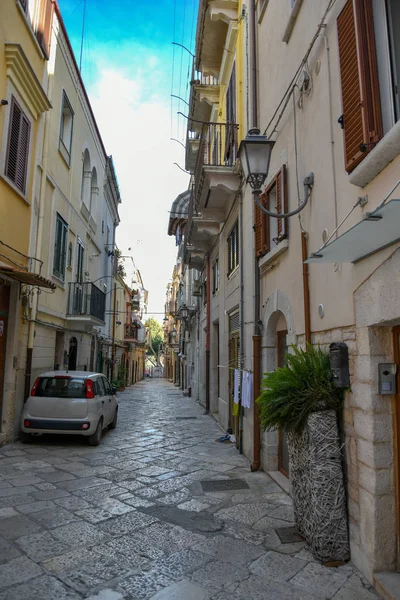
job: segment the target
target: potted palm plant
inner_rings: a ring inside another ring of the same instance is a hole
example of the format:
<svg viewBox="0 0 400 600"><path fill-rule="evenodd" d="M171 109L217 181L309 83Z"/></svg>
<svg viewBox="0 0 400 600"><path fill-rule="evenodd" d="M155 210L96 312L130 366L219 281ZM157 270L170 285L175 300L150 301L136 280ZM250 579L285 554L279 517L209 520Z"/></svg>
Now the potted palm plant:
<svg viewBox="0 0 400 600"><path fill-rule="evenodd" d="M315 557L324 562L340 561L349 559L349 548L346 503L338 420L343 398L343 391L334 386L331 375L329 354L320 348L308 345L305 351L294 346L286 358L286 366L264 374L262 389L258 402L261 424L264 430L281 429L287 433L288 438L291 492L294 505L295 520L298 531L307 540Z"/></svg>

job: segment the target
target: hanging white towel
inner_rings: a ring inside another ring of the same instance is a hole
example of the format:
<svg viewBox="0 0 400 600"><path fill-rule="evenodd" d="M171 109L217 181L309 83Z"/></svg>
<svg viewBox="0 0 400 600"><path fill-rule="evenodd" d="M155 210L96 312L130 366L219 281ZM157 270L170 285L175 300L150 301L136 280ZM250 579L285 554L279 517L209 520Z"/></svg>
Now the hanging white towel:
<svg viewBox="0 0 400 600"><path fill-rule="evenodd" d="M247 372L243 372L242 383L242 406L245 408L251 408L252 401L253 397L253 373Z"/></svg>
<svg viewBox="0 0 400 600"><path fill-rule="evenodd" d="M239 403L239 369L235 369L234 374L234 403L237 404Z"/></svg>

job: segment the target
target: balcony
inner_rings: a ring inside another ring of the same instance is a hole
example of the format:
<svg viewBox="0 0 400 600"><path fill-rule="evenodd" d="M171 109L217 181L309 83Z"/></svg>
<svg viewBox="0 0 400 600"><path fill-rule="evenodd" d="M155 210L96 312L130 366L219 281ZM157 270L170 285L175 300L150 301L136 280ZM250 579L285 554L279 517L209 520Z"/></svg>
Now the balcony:
<svg viewBox="0 0 400 600"><path fill-rule="evenodd" d="M90 282L83 283L69 283L69 290L68 305L67 320L73 322L75 326L80 326L84 328L90 328L95 325L102 325L105 321L105 303L106 295L97 286Z"/></svg>
<svg viewBox="0 0 400 600"><path fill-rule="evenodd" d="M199 10L199 17L196 37L197 61L197 68L205 73L218 77L223 63L224 51L227 46L227 40L229 36L229 31L233 25L237 30L238 8L239 4L238 0L206 0L200 4L200 9L205 8L205 10Z"/></svg>
<svg viewBox="0 0 400 600"><path fill-rule="evenodd" d="M167 302L166 309L167 309L167 313L171 316L174 316L176 313L176 301L174 300L170 300L172 301Z"/></svg>
<svg viewBox="0 0 400 600"><path fill-rule="evenodd" d="M126 341L131 341L129 342L138 341L138 334L139 326L135 325L128 323L129 324L125 324L125 333L124 337Z"/></svg>

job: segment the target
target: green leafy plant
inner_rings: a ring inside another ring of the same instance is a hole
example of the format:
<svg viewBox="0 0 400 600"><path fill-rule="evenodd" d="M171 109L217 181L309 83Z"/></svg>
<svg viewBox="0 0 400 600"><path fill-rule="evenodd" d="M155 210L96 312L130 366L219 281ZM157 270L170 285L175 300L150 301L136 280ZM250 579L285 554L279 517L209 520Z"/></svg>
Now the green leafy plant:
<svg viewBox="0 0 400 600"><path fill-rule="evenodd" d="M343 396L342 390L334 387L331 374L329 354L318 347L308 345L306 350L302 350L292 345L293 353L286 355L286 366L264 374L262 386L263 391L257 400L261 424L264 430L269 430L279 428L288 432L301 433L305 426L309 415L315 412L328 409L339 410Z"/></svg>

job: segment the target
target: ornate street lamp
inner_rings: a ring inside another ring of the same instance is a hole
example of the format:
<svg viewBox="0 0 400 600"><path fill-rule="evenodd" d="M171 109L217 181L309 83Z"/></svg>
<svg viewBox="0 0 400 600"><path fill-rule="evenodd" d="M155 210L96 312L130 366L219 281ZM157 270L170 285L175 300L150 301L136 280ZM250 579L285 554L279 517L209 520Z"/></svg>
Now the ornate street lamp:
<svg viewBox="0 0 400 600"><path fill-rule="evenodd" d="M183 304L181 308L180 312L182 319L187 319L189 315L189 311L186 305L187 304Z"/></svg>
<svg viewBox="0 0 400 600"><path fill-rule="evenodd" d="M241 142L238 153L246 180L250 185L255 195L261 194L261 188L268 174L272 150L275 142L260 134L260 129L253 128L248 133L245 139Z"/></svg>

